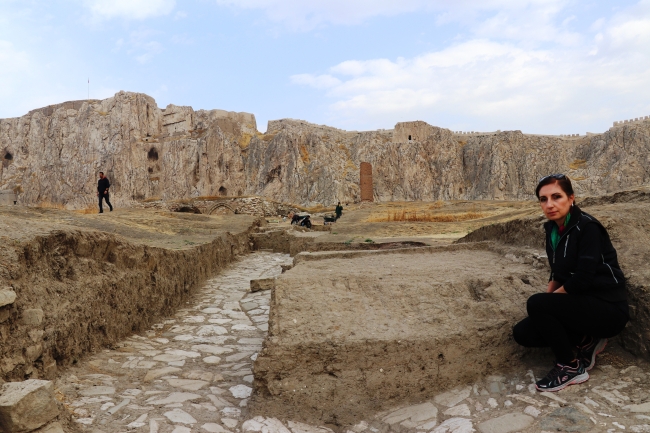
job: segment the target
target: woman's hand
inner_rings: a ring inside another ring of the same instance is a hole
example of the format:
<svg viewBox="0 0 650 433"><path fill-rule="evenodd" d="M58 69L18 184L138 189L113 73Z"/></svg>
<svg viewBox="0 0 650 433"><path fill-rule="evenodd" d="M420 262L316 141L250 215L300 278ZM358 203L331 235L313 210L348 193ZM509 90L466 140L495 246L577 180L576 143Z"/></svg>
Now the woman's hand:
<svg viewBox="0 0 650 433"><path fill-rule="evenodd" d="M548 284L546 293L553 293L560 288L560 284L558 281L551 280Z"/></svg>
<svg viewBox="0 0 650 433"><path fill-rule="evenodd" d="M564 288L563 286L559 288L552 293L568 294L567 293Z"/></svg>

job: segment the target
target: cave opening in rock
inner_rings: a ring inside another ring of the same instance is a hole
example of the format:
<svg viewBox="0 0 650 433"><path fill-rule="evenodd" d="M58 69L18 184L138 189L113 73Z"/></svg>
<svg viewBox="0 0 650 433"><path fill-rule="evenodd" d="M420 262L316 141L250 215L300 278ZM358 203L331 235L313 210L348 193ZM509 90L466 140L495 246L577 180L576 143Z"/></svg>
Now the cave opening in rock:
<svg viewBox="0 0 650 433"><path fill-rule="evenodd" d="M12 160L13 159L13 155L9 152L5 152L7 153L5 154L4 159L8 160Z"/></svg>
<svg viewBox="0 0 650 433"><path fill-rule="evenodd" d="M221 186L218 191L220 196L227 196L227 189L223 186Z"/></svg>
<svg viewBox="0 0 650 433"><path fill-rule="evenodd" d="M408 137L409 142L410 141L412 140L412 136L410 134Z"/></svg>
<svg viewBox="0 0 650 433"><path fill-rule="evenodd" d="M159 157L157 149L154 147L153 147L148 151L148 155L147 156L149 160L153 161L157 161Z"/></svg>

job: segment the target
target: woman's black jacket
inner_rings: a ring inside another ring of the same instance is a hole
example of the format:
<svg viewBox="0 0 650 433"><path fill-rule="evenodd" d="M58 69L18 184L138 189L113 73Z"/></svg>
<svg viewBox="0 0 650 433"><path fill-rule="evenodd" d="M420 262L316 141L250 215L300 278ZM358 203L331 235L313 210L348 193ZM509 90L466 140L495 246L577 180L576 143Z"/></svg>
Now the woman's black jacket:
<svg viewBox="0 0 650 433"><path fill-rule="evenodd" d="M554 280L562 284L566 292L570 294L590 295L609 302L627 302L627 297L625 287L625 279L618 263L616 250L613 246L606 230L599 221L574 205L571 209L571 217L563 233L555 250L553 250L551 239L551 232L556 222L548 221L544 226L546 233L546 248L551 268L550 280Z"/></svg>

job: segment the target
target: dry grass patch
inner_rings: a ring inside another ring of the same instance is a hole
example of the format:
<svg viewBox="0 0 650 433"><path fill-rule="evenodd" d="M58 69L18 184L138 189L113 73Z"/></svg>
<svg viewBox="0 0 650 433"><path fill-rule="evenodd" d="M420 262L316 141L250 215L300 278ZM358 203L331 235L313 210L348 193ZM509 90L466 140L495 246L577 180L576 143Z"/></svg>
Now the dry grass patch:
<svg viewBox="0 0 650 433"><path fill-rule="evenodd" d="M458 222L479 219L489 215L483 212L472 211L453 213L435 213L424 210L405 209L388 211L384 214L371 215L366 222Z"/></svg>
<svg viewBox="0 0 650 433"><path fill-rule="evenodd" d="M50 201L46 201L33 205L29 206L31 207L49 209L55 209L64 210L65 208L64 204L49 202Z"/></svg>
<svg viewBox="0 0 650 433"><path fill-rule="evenodd" d="M583 169L586 168L586 160L582 159L577 159L575 160L569 164L569 168L573 170Z"/></svg>
<svg viewBox="0 0 650 433"><path fill-rule="evenodd" d="M298 210L302 212L307 212L311 214L315 213L330 212L334 212L335 210L335 206L326 206L319 204L313 207L306 207L301 205L295 204L290 204L289 206Z"/></svg>
<svg viewBox="0 0 650 433"><path fill-rule="evenodd" d="M242 133L240 138L238 142L239 147L243 150L247 149L253 137L253 135L248 133Z"/></svg>
<svg viewBox="0 0 650 433"><path fill-rule="evenodd" d="M98 206L94 205L89 205L86 207L81 209L77 209L73 211L76 213L83 214L93 214L98 213Z"/></svg>

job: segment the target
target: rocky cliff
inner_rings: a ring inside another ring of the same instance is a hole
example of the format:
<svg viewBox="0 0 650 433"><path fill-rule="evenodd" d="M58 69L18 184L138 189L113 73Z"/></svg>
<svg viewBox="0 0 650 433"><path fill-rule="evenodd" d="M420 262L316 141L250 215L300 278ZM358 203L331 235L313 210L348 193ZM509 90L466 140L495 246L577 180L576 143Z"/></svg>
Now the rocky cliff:
<svg viewBox="0 0 650 433"><path fill-rule="evenodd" d="M96 173L103 170L113 184L111 200L119 205L154 198L169 200L203 196L263 195L279 201L306 204L331 204L337 201L355 201L359 199L359 166L361 162L372 162L375 200L498 199L530 199L539 176L564 171L574 180L579 195L597 195L646 184L650 179L650 119L618 125L601 134L578 137L528 135L515 131L462 135L421 122L398 123L394 130L351 132L295 120L270 121L266 134L258 133L253 115L215 110L208 111L170 105L163 109L158 108L153 98L143 94L120 92L110 99L69 102L34 110L22 117L0 120L0 189L18 192L19 202L26 204L49 202L75 208L95 203Z"/></svg>

